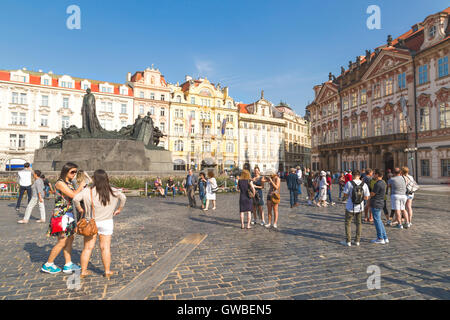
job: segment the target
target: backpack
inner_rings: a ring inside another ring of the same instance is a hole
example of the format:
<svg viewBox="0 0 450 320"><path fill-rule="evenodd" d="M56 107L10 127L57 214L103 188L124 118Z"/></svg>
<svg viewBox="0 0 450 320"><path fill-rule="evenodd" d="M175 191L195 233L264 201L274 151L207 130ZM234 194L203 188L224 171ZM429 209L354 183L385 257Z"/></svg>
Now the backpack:
<svg viewBox="0 0 450 320"><path fill-rule="evenodd" d="M352 192L352 201L353 205L357 205L361 204L364 200L364 191L363 186L366 184L363 182L358 185L353 181L351 181L352 187L353 185Z"/></svg>
<svg viewBox="0 0 450 320"><path fill-rule="evenodd" d="M403 176L403 180L404 179L406 184L406 188L407 192L406 193L407 195L411 195L415 193L419 188L418 184L413 180L409 179L409 176L408 178L408 182L405 178L405 176Z"/></svg>

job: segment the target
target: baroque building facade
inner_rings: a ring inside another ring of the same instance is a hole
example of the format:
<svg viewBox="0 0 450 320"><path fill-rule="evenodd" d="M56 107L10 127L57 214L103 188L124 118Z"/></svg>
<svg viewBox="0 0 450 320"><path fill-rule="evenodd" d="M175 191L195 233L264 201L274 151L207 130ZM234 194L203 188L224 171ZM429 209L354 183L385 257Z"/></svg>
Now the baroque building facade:
<svg viewBox="0 0 450 320"><path fill-rule="evenodd" d="M126 85L73 77L69 75L56 75L51 72L46 73L29 71L25 69L17 70L0 70L0 111L3 115L0 120L0 171L22 166L26 162L32 163L35 150L42 147L51 139L61 134L61 129L74 125L82 127L81 109L83 97L87 88L90 88L96 97L96 110L101 125L108 130L117 130L134 122L133 107L133 90Z"/></svg>
<svg viewBox="0 0 450 320"><path fill-rule="evenodd" d="M159 128L163 134L167 135L169 131L170 121L170 114L169 110L170 104L170 89L164 77L159 70L152 67L135 73L131 76L130 72L127 76L127 84L133 89L134 95L134 102L133 113L135 118L138 116L143 117L149 113L153 121L155 126ZM160 146L168 149L169 143L167 136L165 136L160 139Z"/></svg>
<svg viewBox="0 0 450 320"><path fill-rule="evenodd" d="M312 150L312 170L325 169L336 171L350 169L380 168L385 170L400 166L407 165L419 183L448 183L450 170L450 121L448 60L450 43L450 30L449 23L450 7L443 11L429 16L422 22L416 24L406 33L395 39L389 36L386 44L375 49L374 53L367 51L365 56L358 56L355 62L350 61L348 69L341 67L341 75L336 78L330 73L328 81L314 87L315 99L307 108L311 116Z"/></svg>
<svg viewBox="0 0 450 320"><path fill-rule="evenodd" d="M195 170L203 170L207 168L214 168L218 171L231 170L237 166L238 158L238 112L233 98L229 96L228 87L221 88L220 84L215 85L206 78L193 79L187 75L183 84L169 85L170 93L170 111L169 150L173 152L174 170L187 170L191 168Z"/></svg>
<svg viewBox="0 0 450 320"><path fill-rule="evenodd" d="M285 121L275 116L277 112L272 103L264 99L264 94L262 91L261 98L257 101L250 104L238 103L239 113L239 161L238 166L242 169L245 164L250 164L251 168L258 166L263 174L267 170L279 171L283 167L284 159L284 146L283 142L284 138Z"/></svg>
<svg viewBox="0 0 450 320"><path fill-rule="evenodd" d="M278 111L275 116L283 119L285 123L284 130L284 158L283 165L279 170L287 172L290 168L299 166L302 168L310 168L311 162L311 138L309 121L295 113L294 110L285 103L282 103L274 108Z"/></svg>

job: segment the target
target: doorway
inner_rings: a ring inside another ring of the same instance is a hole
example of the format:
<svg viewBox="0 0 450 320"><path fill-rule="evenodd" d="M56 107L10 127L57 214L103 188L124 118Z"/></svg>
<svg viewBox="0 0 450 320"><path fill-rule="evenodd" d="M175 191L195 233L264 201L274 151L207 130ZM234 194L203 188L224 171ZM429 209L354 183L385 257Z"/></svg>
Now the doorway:
<svg viewBox="0 0 450 320"><path fill-rule="evenodd" d="M394 158L392 153L388 152L386 152L383 157L384 166L384 170L386 173L387 169L390 169L392 173L394 169Z"/></svg>

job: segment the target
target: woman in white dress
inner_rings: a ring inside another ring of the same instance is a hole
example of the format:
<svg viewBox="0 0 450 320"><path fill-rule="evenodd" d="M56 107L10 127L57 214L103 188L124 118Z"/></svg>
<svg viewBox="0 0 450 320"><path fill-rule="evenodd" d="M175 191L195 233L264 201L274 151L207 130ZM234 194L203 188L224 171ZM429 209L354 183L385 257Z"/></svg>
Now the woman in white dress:
<svg viewBox="0 0 450 320"><path fill-rule="evenodd" d="M217 188L217 182L212 171L208 172L208 177L206 189L206 203L204 211L208 211L209 206L209 202L212 201L213 206L212 210L216 210L216 192L214 192Z"/></svg>
<svg viewBox="0 0 450 320"><path fill-rule="evenodd" d="M322 207L326 207L327 206L326 202L327 194L327 188L328 184L326 180L326 172L322 171L321 171L320 175L319 192L319 201L317 205L319 207L324 206Z"/></svg>
<svg viewBox="0 0 450 320"><path fill-rule="evenodd" d="M407 200L405 206L406 211L408 215L409 221L409 222L406 227L408 228L412 226L412 222L411 224L413 213L412 206L412 202L414 198L414 193L410 193L412 194L407 194ZM405 166L406 167L402 167L401 172L406 184L411 183L415 184L416 183L414 179L410 174L409 176L409 168Z"/></svg>

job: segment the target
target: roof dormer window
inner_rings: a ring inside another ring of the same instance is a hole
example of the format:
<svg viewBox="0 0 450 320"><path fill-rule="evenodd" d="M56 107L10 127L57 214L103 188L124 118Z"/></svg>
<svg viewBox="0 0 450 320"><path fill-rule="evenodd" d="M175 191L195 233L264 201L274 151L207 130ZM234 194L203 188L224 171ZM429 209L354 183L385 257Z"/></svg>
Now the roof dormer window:
<svg viewBox="0 0 450 320"><path fill-rule="evenodd" d="M436 26L432 25L434 26L430 27L429 32L429 37L430 39L434 38L434 37L436 34Z"/></svg>

